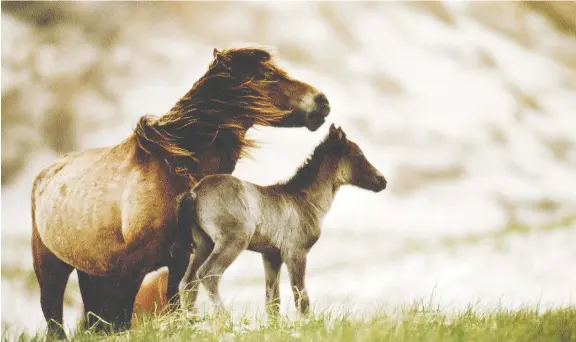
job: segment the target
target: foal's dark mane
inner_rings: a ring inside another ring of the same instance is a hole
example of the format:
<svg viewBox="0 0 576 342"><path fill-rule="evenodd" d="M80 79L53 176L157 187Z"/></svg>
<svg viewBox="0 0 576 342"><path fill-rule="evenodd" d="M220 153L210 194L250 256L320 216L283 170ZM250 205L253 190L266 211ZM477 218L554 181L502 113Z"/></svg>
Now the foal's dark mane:
<svg viewBox="0 0 576 342"><path fill-rule="evenodd" d="M280 187L285 191L289 193L296 193L305 191L317 178L320 167L324 157L328 154L335 152L335 142L328 134L321 143L316 147L312 153L298 169L290 179L282 183L275 184Z"/></svg>
<svg viewBox="0 0 576 342"><path fill-rule="evenodd" d="M223 153L234 153L236 158L246 155L248 148L257 147L256 142L245 137L246 129L254 124L267 126L285 116L286 112L279 110L263 91L265 80L257 77L247 78L245 74L255 73L256 69L262 72L284 72L269 61L258 60L251 57L255 53L264 51L259 49L244 48L226 50L220 53L210 65L208 70L174 106L168 113L161 117L142 116L133 132L141 155L152 155L163 160L178 174L186 177L194 183L194 174L198 165L195 154L210 146ZM258 63L254 70L244 70L245 64L237 65L231 61L239 56L244 59L251 58Z"/></svg>

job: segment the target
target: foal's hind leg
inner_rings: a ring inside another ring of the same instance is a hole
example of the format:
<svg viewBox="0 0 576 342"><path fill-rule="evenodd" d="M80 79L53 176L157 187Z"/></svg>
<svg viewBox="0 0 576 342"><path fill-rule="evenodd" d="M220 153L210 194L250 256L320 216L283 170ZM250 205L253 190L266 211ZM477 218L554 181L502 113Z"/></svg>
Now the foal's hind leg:
<svg viewBox="0 0 576 342"><path fill-rule="evenodd" d="M185 274L180 285L180 289L182 297L183 306L193 311L198 293L198 289L200 284L200 280L197 273L199 268L206 260L212 251L214 246L209 237L202 232L197 232L195 231L193 235L195 236L195 250L193 260L189 264Z"/></svg>
<svg viewBox="0 0 576 342"><path fill-rule="evenodd" d="M215 246L211 254L198 271L198 276L202 283L206 287L211 299L215 305L217 310L221 312L225 309L219 293L219 282L224 272L240 254L243 251L247 248L249 242L248 238L238 238L234 239L226 239L216 242Z"/></svg>
<svg viewBox="0 0 576 342"><path fill-rule="evenodd" d="M73 267L65 263L56 257L44 244L41 240L35 228L34 227L32 237L32 250L35 274L39 283L41 294L41 305L44 316L47 322L49 339L54 337L65 340L66 336L63 326L63 301L65 289L70 275L73 269Z"/></svg>

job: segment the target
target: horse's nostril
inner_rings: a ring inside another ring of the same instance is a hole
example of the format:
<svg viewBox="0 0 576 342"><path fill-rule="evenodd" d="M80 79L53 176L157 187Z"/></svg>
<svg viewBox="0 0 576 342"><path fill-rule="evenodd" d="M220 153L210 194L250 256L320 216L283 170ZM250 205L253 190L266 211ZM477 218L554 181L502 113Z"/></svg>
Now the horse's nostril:
<svg viewBox="0 0 576 342"><path fill-rule="evenodd" d="M380 185L384 188L386 188L387 184L387 180L383 177L382 176L379 180Z"/></svg>
<svg viewBox="0 0 576 342"><path fill-rule="evenodd" d="M324 94L319 94L315 96L315 100L314 98L316 104L324 106L329 106L329 102L327 98Z"/></svg>

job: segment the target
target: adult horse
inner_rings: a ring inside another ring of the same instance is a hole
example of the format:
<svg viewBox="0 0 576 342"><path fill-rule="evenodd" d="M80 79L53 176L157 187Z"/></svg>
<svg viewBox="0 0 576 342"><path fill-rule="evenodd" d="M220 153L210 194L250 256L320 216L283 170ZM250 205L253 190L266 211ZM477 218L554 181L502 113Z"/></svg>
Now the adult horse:
<svg viewBox="0 0 576 342"><path fill-rule="evenodd" d="M131 135L116 146L87 150L67 155L40 172L35 179L32 191L32 248L35 272L41 289L41 307L47 323L49 335L63 338L63 296L69 276L73 270L77 270L84 307L86 328L95 325L98 330L108 330L110 326L119 330L129 329L136 294L146 274L165 265L169 268L167 298L176 297L179 283L188 264L189 250L182 248L191 237L178 231L176 221L176 197L205 175L217 173L232 173L238 160L255 143L245 137L247 130L254 125L281 127L306 127L311 131L317 130L324 122L330 110L326 96L312 86L292 78L274 63L269 52L254 47L219 51L215 49L208 70L174 106L169 112L160 118L142 117ZM112 324L100 324L101 319Z"/></svg>

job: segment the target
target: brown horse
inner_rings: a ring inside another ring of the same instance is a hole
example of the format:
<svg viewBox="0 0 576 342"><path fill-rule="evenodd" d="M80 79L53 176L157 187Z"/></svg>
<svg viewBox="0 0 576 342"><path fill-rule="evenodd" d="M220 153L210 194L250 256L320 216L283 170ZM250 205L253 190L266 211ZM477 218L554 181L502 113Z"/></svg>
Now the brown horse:
<svg viewBox="0 0 576 342"><path fill-rule="evenodd" d="M67 155L41 171L35 179L32 191L32 248L35 272L41 289L41 305L50 336L65 337L63 327L63 295L70 273L76 268L85 312L85 327L96 325L96 330L129 329L135 297L145 274L164 266L169 268L167 298L176 297L179 283L189 262L188 236L177 230L175 198L204 176L216 173L232 173L239 158L256 144L245 137L247 130L254 125L281 127L306 127L311 131L317 130L324 122L330 110L326 96L310 85L293 79L273 63L269 52L253 47L221 51L214 50L214 58L207 71L167 114L159 118L142 117L131 135L119 144L108 148L91 149ZM101 324L102 320L111 324Z"/></svg>

